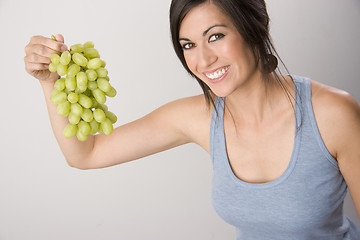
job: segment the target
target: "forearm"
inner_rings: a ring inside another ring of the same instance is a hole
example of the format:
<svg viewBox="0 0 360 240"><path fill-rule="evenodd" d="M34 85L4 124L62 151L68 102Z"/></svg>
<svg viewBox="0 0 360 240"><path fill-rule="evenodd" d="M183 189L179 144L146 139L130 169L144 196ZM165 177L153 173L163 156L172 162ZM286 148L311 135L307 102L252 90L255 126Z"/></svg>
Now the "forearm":
<svg viewBox="0 0 360 240"><path fill-rule="evenodd" d="M40 82L42 88L44 93L45 99L50 120L53 132L59 145L61 150L67 161L70 166L78 168L86 168L86 161L89 161L94 144L94 136L89 136L87 140L83 142L79 141L76 136L69 139L64 137L63 131L67 124L69 123L67 119L57 114L57 106L50 101L50 97L53 89L54 83L52 82Z"/></svg>

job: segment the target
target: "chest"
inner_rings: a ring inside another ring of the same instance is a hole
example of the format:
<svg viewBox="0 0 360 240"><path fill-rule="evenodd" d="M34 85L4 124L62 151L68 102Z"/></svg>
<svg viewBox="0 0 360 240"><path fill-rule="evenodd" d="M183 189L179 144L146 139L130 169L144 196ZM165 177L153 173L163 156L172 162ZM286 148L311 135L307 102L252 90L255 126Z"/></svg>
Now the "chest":
<svg viewBox="0 0 360 240"><path fill-rule="evenodd" d="M295 131L295 121L294 116L290 113L285 118L281 118L281 121L275 121L260 128L255 129L247 126L236 125L230 118L224 118L224 131L227 157L232 170L236 177L243 181L251 183L261 183L273 181L278 178L284 173L288 166L294 149Z"/></svg>

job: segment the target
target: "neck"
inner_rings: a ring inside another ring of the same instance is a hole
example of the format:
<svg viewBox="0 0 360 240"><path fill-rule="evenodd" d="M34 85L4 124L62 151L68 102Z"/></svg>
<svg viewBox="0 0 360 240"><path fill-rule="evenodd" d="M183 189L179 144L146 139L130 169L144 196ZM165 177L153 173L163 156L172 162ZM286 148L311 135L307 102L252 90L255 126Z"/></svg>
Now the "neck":
<svg viewBox="0 0 360 240"><path fill-rule="evenodd" d="M275 77L271 74L268 82L261 77L261 73L257 73L253 78L230 95L225 98L226 109L233 119L236 122L240 121L252 126L260 126L265 122L269 122L269 119L273 119L279 112L284 110L284 107L288 108L290 105L286 96L282 88L276 81Z"/></svg>

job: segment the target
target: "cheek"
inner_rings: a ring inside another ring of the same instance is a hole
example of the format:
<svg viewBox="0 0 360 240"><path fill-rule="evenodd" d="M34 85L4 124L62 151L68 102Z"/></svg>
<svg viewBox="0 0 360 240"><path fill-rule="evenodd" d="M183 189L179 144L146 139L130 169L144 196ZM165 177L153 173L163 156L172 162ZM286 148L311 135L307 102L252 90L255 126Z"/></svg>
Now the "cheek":
<svg viewBox="0 0 360 240"><path fill-rule="evenodd" d="M193 74L197 75L196 70L195 72L196 68L196 60L194 56L192 55L194 54L186 53L185 51L184 56L184 58L186 62L187 66Z"/></svg>

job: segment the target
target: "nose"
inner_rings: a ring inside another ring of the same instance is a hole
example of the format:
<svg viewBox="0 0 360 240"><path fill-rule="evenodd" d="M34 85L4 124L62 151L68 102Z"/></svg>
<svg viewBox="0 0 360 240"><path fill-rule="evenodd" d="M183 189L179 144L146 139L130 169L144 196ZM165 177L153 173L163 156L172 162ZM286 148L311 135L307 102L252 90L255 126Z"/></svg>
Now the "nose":
<svg viewBox="0 0 360 240"><path fill-rule="evenodd" d="M212 49L205 44L197 47L197 61L199 68L204 69L206 69L213 64L217 60L217 56L213 49Z"/></svg>

